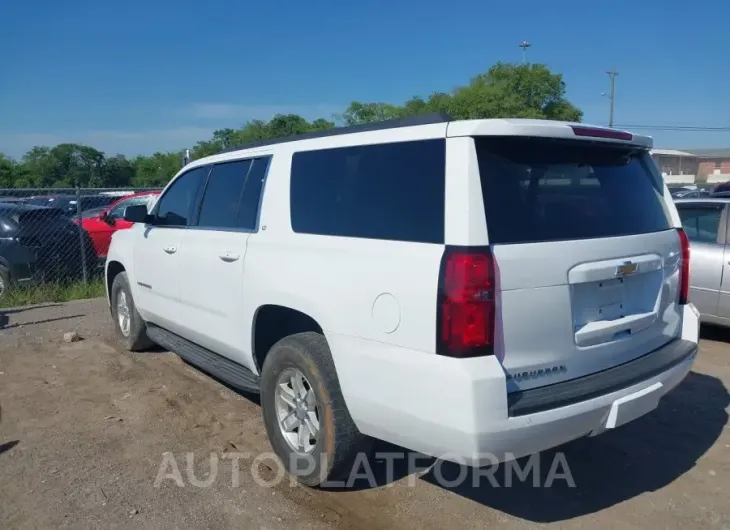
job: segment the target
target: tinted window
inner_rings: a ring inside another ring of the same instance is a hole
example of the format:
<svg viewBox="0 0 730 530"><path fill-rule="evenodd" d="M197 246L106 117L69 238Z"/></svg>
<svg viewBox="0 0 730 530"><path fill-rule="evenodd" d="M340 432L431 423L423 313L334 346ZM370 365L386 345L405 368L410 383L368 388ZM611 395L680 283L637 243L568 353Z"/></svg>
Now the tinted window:
<svg viewBox="0 0 730 530"><path fill-rule="evenodd" d="M600 145L584 142L516 137L475 139L490 243L503 244L610 237L663 231L670 228L669 215L662 197L663 181L648 154L623 147Z"/></svg>
<svg viewBox="0 0 730 530"><path fill-rule="evenodd" d="M190 224L190 220L193 208L195 205L200 187L209 169L208 167L199 167L188 172L180 176L170 187L160 199L158 203L156 224L166 226L185 226Z"/></svg>
<svg viewBox="0 0 730 530"><path fill-rule="evenodd" d="M723 206L719 205L695 206L683 205L678 208L683 227L690 241L711 244L716 243L719 230L721 213Z"/></svg>
<svg viewBox="0 0 730 530"><path fill-rule="evenodd" d="M231 228L236 226L236 218L242 191L251 165L251 160L243 160L215 165L209 175L202 202L197 225L202 227L221 228Z"/></svg>
<svg viewBox="0 0 730 530"><path fill-rule="evenodd" d="M132 197L120 202L115 206L109 210L108 217L110 219L115 219L122 218L127 207L135 205L149 204L147 203L151 200L149 195L143 195L145 196Z"/></svg>
<svg viewBox="0 0 730 530"><path fill-rule="evenodd" d="M90 197L82 197L81 200L82 207L82 211L91 208L103 207L111 204L115 202L119 198L112 196L92 196Z"/></svg>
<svg viewBox="0 0 730 530"><path fill-rule="evenodd" d="M252 230L256 230L257 226L262 190L268 167L270 161L270 157L254 159L253 165L246 181L241 199L237 217L236 226L242 228Z"/></svg>
<svg viewBox="0 0 730 530"><path fill-rule="evenodd" d="M444 239L445 148L443 139L298 152L293 156L291 178L291 221L293 230L297 232L352 237L433 243L442 243Z"/></svg>

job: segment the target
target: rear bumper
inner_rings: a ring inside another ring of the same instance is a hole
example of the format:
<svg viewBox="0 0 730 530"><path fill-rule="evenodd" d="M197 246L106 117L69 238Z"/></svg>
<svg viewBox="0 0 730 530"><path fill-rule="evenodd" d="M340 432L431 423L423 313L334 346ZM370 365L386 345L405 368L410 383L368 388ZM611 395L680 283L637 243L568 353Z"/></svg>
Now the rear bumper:
<svg viewBox="0 0 730 530"><path fill-rule="evenodd" d="M349 411L361 432L424 454L475 466L517 458L542 451L587 435L595 435L634 419L654 409L662 397L681 382L690 371L697 353L699 316L695 308L690 305L683 307L683 325L681 337L659 349L627 364L571 381L515 394L508 394L504 371L496 357L460 360L422 353L337 335L328 336L342 389Z"/></svg>
<svg viewBox="0 0 730 530"><path fill-rule="evenodd" d="M517 417L567 406L610 394L649 380L696 356L698 344L690 341L677 339L645 355L627 363L593 374L565 382L524 391L513 392L508 395L508 416Z"/></svg>

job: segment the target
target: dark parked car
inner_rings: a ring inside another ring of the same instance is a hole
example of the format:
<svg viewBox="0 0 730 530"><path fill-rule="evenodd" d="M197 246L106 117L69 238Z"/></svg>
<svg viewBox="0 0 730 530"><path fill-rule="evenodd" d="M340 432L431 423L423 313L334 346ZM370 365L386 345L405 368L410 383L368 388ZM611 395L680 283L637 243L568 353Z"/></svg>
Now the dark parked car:
<svg viewBox="0 0 730 530"><path fill-rule="evenodd" d="M683 189L672 193L672 197L675 199L683 198L687 199L691 198L695 198L710 197L710 191L702 188L697 189Z"/></svg>
<svg viewBox="0 0 730 530"><path fill-rule="evenodd" d="M716 186L714 190L715 193L722 192L730 192L730 181L724 183L722 183Z"/></svg>
<svg viewBox="0 0 730 530"><path fill-rule="evenodd" d="M81 243L79 237L79 229L60 209L32 206L0 203L0 296L14 285L48 280L52 281L77 279L82 273ZM86 234L82 232L88 263L95 259L93 247Z"/></svg>
<svg viewBox="0 0 730 530"><path fill-rule="evenodd" d="M107 206L116 200L117 197L105 195L86 195L78 197L70 194L60 194L56 195L35 196L28 199L26 203L32 205L49 207L62 210L66 215L72 217L77 214L77 203L80 203L80 207L82 213L89 209Z"/></svg>

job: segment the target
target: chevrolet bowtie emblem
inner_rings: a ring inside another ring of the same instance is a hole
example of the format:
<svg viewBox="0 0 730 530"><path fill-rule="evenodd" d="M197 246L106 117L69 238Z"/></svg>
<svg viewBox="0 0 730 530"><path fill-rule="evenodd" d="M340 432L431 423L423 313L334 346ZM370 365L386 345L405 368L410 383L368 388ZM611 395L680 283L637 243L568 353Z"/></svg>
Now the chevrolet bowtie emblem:
<svg viewBox="0 0 730 530"><path fill-rule="evenodd" d="M631 275L638 271L638 265L629 261L627 261L617 267L615 274L616 277L623 277Z"/></svg>

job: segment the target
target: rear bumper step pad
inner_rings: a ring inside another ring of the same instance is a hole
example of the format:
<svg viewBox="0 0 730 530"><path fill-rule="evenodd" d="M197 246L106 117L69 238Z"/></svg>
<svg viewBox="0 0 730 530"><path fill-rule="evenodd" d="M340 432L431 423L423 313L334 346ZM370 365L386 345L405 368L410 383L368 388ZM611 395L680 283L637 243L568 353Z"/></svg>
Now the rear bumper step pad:
<svg viewBox="0 0 730 530"><path fill-rule="evenodd" d="M568 381L538 388L515 392L508 394L508 415L512 417L521 416L549 410L589 400L632 386L666 371L695 355L699 346L696 343L679 339L675 339L667 344L632 361L589 375Z"/></svg>

